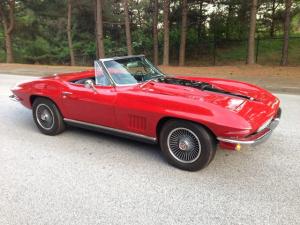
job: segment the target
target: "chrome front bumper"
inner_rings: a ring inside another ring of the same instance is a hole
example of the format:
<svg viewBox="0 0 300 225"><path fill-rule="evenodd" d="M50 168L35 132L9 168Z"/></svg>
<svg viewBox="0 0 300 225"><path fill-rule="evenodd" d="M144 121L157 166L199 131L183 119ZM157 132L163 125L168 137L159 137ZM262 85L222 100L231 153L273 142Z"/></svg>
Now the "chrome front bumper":
<svg viewBox="0 0 300 225"><path fill-rule="evenodd" d="M20 98L15 95L10 95L9 98L13 101L19 102L22 100Z"/></svg>
<svg viewBox="0 0 300 225"><path fill-rule="evenodd" d="M253 145L261 143L267 140L271 135L273 131L278 125L280 121L281 115L281 108L279 108L276 115L270 123L266 128L259 132L248 136L243 138L237 139L230 139L221 137L217 137L218 140L222 142L233 144L237 144L246 145L252 144Z"/></svg>

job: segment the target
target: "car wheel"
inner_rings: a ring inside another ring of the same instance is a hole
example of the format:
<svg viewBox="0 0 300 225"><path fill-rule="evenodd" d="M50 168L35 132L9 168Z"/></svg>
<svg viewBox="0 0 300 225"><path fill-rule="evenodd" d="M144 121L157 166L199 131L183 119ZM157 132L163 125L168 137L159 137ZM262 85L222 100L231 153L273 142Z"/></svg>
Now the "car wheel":
<svg viewBox="0 0 300 225"><path fill-rule="evenodd" d="M63 118L58 108L51 100L44 98L37 98L33 103L32 111L33 113L33 118L36 125L41 132L47 135L56 135L64 131L65 129L65 124L63 120Z"/></svg>
<svg viewBox="0 0 300 225"><path fill-rule="evenodd" d="M207 129L200 125L192 122L180 120L169 120L163 127L160 133L160 140L159 140L161 148L168 162L176 167L184 170L195 171L202 169L210 163L214 157L216 150L216 139Z"/></svg>

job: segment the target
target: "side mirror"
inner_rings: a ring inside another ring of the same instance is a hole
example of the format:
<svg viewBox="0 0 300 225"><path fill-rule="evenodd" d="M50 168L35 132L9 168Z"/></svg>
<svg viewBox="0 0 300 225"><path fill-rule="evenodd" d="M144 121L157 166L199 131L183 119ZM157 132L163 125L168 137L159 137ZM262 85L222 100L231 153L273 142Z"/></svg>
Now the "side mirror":
<svg viewBox="0 0 300 225"><path fill-rule="evenodd" d="M92 80L86 80L84 83L84 87L90 89L94 90L96 93L97 91Z"/></svg>

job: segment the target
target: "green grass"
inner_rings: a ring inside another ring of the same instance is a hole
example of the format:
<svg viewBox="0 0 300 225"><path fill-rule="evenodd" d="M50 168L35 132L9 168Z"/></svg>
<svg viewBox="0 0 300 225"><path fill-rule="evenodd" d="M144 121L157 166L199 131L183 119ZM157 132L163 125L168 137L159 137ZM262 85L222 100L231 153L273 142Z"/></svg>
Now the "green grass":
<svg viewBox="0 0 300 225"><path fill-rule="evenodd" d="M279 65L280 63L282 51L283 40L279 39L263 39L259 40L258 49L258 55L257 59L258 59L257 63L263 65ZM223 47L217 48L217 59L216 57L217 64L223 65L230 64L245 63L246 59L247 51L247 42L242 42L236 43L232 42L234 43L229 43ZM290 38L289 45L289 65L294 66L300 66L300 37L298 38Z"/></svg>
<svg viewBox="0 0 300 225"><path fill-rule="evenodd" d="M2 50L0 50L0 63L2 62L6 62L5 61L6 56L5 58L5 52Z"/></svg>
<svg viewBox="0 0 300 225"><path fill-rule="evenodd" d="M245 63L246 59L247 51L247 43L243 41L244 42L232 42L225 45L216 49L216 60L217 64L230 64L241 63Z"/></svg>
<svg viewBox="0 0 300 225"><path fill-rule="evenodd" d="M4 49L3 49L5 45L4 44L4 36L1 26L0 27L0 42L2 46L1 45L0 52L0 63L5 61L5 53Z"/></svg>
<svg viewBox="0 0 300 225"><path fill-rule="evenodd" d="M289 65L300 65L300 38L298 39L291 39L289 43Z"/></svg>

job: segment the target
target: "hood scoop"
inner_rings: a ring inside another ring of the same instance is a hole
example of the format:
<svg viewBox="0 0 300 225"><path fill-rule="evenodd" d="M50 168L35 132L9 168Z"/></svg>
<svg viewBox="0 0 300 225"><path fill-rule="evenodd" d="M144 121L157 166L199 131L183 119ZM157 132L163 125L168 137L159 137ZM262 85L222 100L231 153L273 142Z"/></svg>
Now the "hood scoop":
<svg viewBox="0 0 300 225"><path fill-rule="evenodd" d="M230 92L222 89L217 88L210 84L205 82L201 82L197 81L189 80L174 78L168 78L164 77L162 78L158 78L157 81L162 83L178 85L195 88L200 90L205 91L215 92L217 93L229 95L237 97L242 98L249 100L254 100L253 98L248 96L237 93Z"/></svg>

